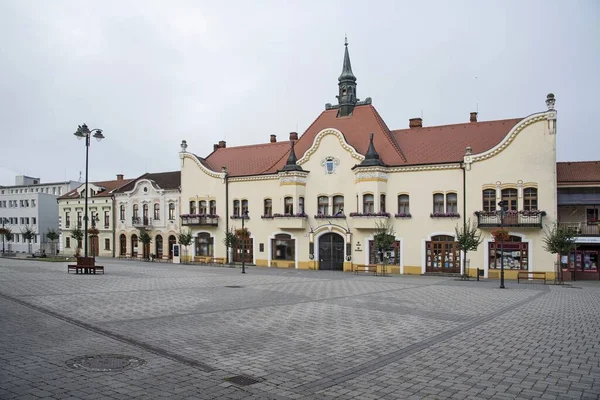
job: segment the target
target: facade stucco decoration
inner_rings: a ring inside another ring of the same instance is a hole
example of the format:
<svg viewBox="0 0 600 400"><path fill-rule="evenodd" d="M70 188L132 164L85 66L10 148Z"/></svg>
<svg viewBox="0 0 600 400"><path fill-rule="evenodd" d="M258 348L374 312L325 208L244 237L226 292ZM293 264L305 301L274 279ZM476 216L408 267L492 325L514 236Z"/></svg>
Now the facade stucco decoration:
<svg viewBox="0 0 600 400"><path fill-rule="evenodd" d="M296 185L305 186L307 182L307 175L305 174L293 173L280 173L279 176L280 181L280 185Z"/></svg>
<svg viewBox="0 0 600 400"><path fill-rule="evenodd" d="M356 180L357 182L364 181L380 181L387 182L388 180L388 174L385 172L380 170L376 170L368 171L361 170L356 173Z"/></svg>
<svg viewBox="0 0 600 400"><path fill-rule="evenodd" d="M515 125L509 132L502 141L491 149L481 153L472 156L472 162L479 162L495 156L499 154L507 148L525 128L537 122L550 119L550 114L556 114L553 112L544 112L542 113L536 113L527 117Z"/></svg>
<svg viewBox="0 0 600 400"><path fill-rule="evenodd" d="M386 170L391 173L406 172L430 171L441 170L445 170L460 169L461 167L460 163L449 163L451 164L428 165L420 165L401 167L390 167Z"/></svg>
<svg viewBox="0 0 600 400"><path fill-rule="evenodd" d="M320 165L325 168L324 169L325 174L335 174L336 170L336 167L340 165L340 160L335 157L329 156L322 159Z"/></svg>
<svg viewBox="0 0 600 400"><path fill-rule="evenodd" d="M224 173L220 172L216 172L211 170L207 168L198 160L196 156L190 153L186 152L180 152L180 156L182 164L183 165L185 159L188 159L195 163L198 167L202 171L207 175L214 178L219 178L224 179L225 175Z"/></svg>
<svg viewBox="0 0 600 400"><path fill-rule="evenodd" d="M338 129L329 128L321 131L316 135L312 145L305 153L300 160L296 163L300 165L307 163L310 159L313 154L317 151L321 142L325 136L329 135L333 135L337 137L339 141L341 147L345 150L354 158L359 161L364 161L364 156L357 152L355 148L348 143L341 132Z"/></svg>

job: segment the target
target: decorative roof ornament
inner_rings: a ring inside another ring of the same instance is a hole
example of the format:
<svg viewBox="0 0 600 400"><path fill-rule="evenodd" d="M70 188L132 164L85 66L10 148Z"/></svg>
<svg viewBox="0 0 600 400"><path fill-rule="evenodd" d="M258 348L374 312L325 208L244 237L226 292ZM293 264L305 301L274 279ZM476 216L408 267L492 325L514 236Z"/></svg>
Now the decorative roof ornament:
<svg viewBox="0 0 600 400"><path fill-rule="evenodd" d="M356 77L354 75L352 71L351 65L348 48L348 42L347 37L346 35L344 44L345 48L342 73L338 79L341 82L345 80L350 80L354 82L356 81Z"/></svg>
<svg viewBox="0 0 600 400"><path fill-rule="evenodd" d="M548 110L555 110L555 97L553 93L549 93L547 96L546 103Z"/></svg>
<svg viewBox="0 0 600 400"><path fill-rule="evenodd" d="M290 143L291 144L290 153L287 161L285 166L284 166L282 170L285 171L303 171L302 167L301 166L297 164L297 158L294 149L295 140L291 140Z"/></svg>
<svg viewBox="0 0 600 400"><path fill-rule="evenodd" d="M384 164L381 160L379 155L375 149L373 139L374 141L374 135L372 132L370 135L370 141L368 149L365 155L365 159L358 165L363 166L384 166Z"/></svg>
<svg viewBox="0 0 600 400"><path fill-rule="evenodd" d="M188 146L186 140L182 140L181 145L181 150L182 152L186 152L186 150Z"/></svg>

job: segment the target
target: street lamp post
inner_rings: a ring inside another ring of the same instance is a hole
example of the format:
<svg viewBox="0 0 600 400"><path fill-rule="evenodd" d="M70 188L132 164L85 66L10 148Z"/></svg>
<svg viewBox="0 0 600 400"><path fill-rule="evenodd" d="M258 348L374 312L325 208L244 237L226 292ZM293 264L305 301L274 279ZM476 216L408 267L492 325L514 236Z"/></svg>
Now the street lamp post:
<svg viewBox="0 0 600 400"><path fill-rule="evenodd" d="M242 235L240 235L242 239L242 273L245 274L245 239L244 222L247 217L248 219L248 210L244 210L242 214Z"/></svg>
<svg viewBox="0 0 600 400"><path fill-rule="evenodd" d="M503 248L504 240L504 236L502 233L501 238L500 250L501 254L501 265L500 280L500 284L499 288L505 289L504 280L504 255ZM501 201L497 204L500 208L500 223L501 231L503 228L503 220L505 212L504 207L506 203L506 201Z"/></svg>
<svg viewBox="0 0 600 400"><path fill-rule="evenodd" d="M101 129L92 129L91 131L85 123L83 125L79 125L77 131L73 134L79 139L85 138L86 152L85 187L85 200L84 223L84 255L87 259L88 255L88 244L87 246L88 238L88 165L89 167L88 157L90 142L91 135L99 141L100 141L106 137L103 134Z"/></svg>

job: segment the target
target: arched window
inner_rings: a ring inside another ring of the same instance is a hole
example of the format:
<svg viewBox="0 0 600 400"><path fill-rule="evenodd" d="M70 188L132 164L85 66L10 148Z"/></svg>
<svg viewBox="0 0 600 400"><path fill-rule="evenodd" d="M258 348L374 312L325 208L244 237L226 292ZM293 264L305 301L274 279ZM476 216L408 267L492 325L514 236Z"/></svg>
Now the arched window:
<svg viewBox="0 0 600 400"><path fill-rule="evenodd" d="M198 234L198 235L195 239L195 256L214 256L214 239L209 233L203 232Z"/></svg>
<svg viewBox="0 0 600 400"><path fill-rule="evenodd" d="M326 196L319 196L318 199L318 214L323 215L329 215L329 198Z"/></svg>
<svg viewBox="0 0 600 400"><path fill-rule="evenodd" d="M120 206L120 220L123 221L125 220L125 205L123 204L121 205Z"/></svg>
<svg viewBox="0 0 600 400"><path fill-rule="evenodd" d="M137 235L133 234L131 238L131 253L132 257L137 257L138 251L138 239Z"/></svg>
<svg viewBox="0 0 600 400"><path fill-rule="evenodd" d="M432 236L431 241L436 242L454 242L455 240L454 236L446 235L439 235L435 236Z"/></svg>
<svg viewBox="0 0 600 400"><path fill-rule="evenodd" d="M436 213L444 213L444 195L440 193L437 193L433 195L433 212Z"/></svg>
<svg viewBox="0 0 600 400"><path fill-rule="evenodd" d="M398 196L398 214L403 214L405 215L410 214L410 208L409 195L404 194Z"/></svg>
<svg viewBox="0 0 600 400"><path fill-rule="evenodd" d="M295 240L291 238L291 235L287 234L277 234L273 240L272 238L272 260L295 260Z"/></svg>
<svg viewBox="0 0 600 400"><path fill-rule="evenodd" d="M272 199L264 199L264 206L263 215L266 216L272 216Z"/></svg>
<svg viewBox="0 0 600 400"><path fill-rule="evenodd" d="M527 211L537 210L538 208L538 192L537 188L525 188L523 192L523 197L524 205L523 209Z"/></svg>
<svg viewBox="0 0 600 400"><path fill-rule="evenodd" d="M142 207L143 216L144 224L146 225L148 224L149 212L149 208L148 204L144 203Z"/></svg>
<svg viewBox="0 0 600 400"><path fill-rule="evenodd" d="M493 189L487 189L483 191L483 211L486 212L492 212L496 211L496 191Z"/></svg>
<svg viewBox="0 0 600 400"><path fill-rule="evenodd" d="M507 189L503 189L501 193L502 199L505 205L504 208L505 211L515 211L518 209L517 206L517 189L514 189L511 188Z"/></svg>
<svg viewBox="0 0 600 400"><path fill-rule="evenodd" d="M240 201L238 200L234 200L233 203L233 216L235 216L239 217L240 215Z"/></svg>
<svg viewBox="0 0 600 400"><path fill-rule="evenodd" d="M333 197L333 211L334 215L344 215L344 196L339 195Z"/></svg>
<svg viewBox="0 0 600 400"><path fill-rule="evenodd" d="M293 198L291 197L285 197L284 200L284 213L290 215L294 213L294 207Z"/></svg>
<svg viewBox="0 0 600 400"><path fill-rule="evenodd" d="M447 194L446 195L446 213L451 213L456 214L458 213L457 204L457 194L455 193L449 193Z"/></svg>
<svg viewBox="0 0 600 400"><path fill-rule="evenodd" d="M216 200L210 200L209 204L210 208L210 210L209 210L211 215L215 215L217 214L216 205Z"/></svg>
<svg viewBox="0 0 600 400"><path fill-rule="evenodd" d="M158 259L162 259L163 255L163 238L161 235L157 235L155 239L155 250L156 256Z"/></svg>
<svg viewBox="0 0 600 400"><path fill-rule="evenodd" d="M203 200L199 202L199 214L205 215L206 213L207 215L207 201Z"/></svg>
<svg viewBox="0 0 600 400"><path fill-rule="evenodd" d="M156 220L160 220L160 207L159 203L155 203L154 206L154 219Z"/></svg>
<svg viewBox="0 0 600 400"><path fill-rule="evenodd" d="M374 213L374 196L371 194L364 194L363 197L363 213Z"/></svg>
<svg viewBox="0 0 600 400"><path fill-rule="evenodd" d="M305 212L304 201L304 197L302 196L301 195L298 199L298 212L302 214L303 213Z"/></svg>
<svg viewBox="0 0 600 400"><path fill-rule="evenodd" d="M241 205L242 210L242 215L244 215L244 216L248 214L249 210L248 200L242 200Z"/></svg>
<svg viewBox="0 0 600 400"><path fill-rule="evenodd" d="M197 213L196 202L197 201L190 201L189 204L189 213L191 214L195 214Z"/></svg>
<svg viewBox="0 0 600 400"><path fill-rule="evenodd" d="M175 205L174 203L170 203L169 206L169 220L174 220L175 218Z"/></svg>
<svg viewBox="0 0 600 400"><path fill-rule="evenodd" d="M133 217L134 219L138 219L139 217L139 208L138 204L134 204L133 207Z"/></svg>

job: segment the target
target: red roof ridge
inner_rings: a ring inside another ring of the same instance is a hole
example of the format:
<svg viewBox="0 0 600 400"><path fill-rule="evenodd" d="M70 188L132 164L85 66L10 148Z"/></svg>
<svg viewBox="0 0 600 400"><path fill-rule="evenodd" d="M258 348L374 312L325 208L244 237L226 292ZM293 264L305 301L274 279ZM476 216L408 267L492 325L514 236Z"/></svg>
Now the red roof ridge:
<svg viewBox="0 0 600 400"><path fill-rule="evenodd" d="M600 160L593 160L583 161L579 160L581 161L557 161L557 164L565 164L582 163L600 163Z"/></svg>
<svg viewBox="0 0 600 400"><path fill-rule="evenodd" d="M492 124L493 123L498 123L502 122L507 123L511 121L520 121L526 117L520 117L518 118L510 118L497 120L493 120L473 122L469 122L450 124L430 126L417 127L413 128L405 128L397 129L390 131L393 133L397 133L407 131L416 131L430 129L434 129L451 127L468 126L473 126L480 125L488 123Z"/></svg>

